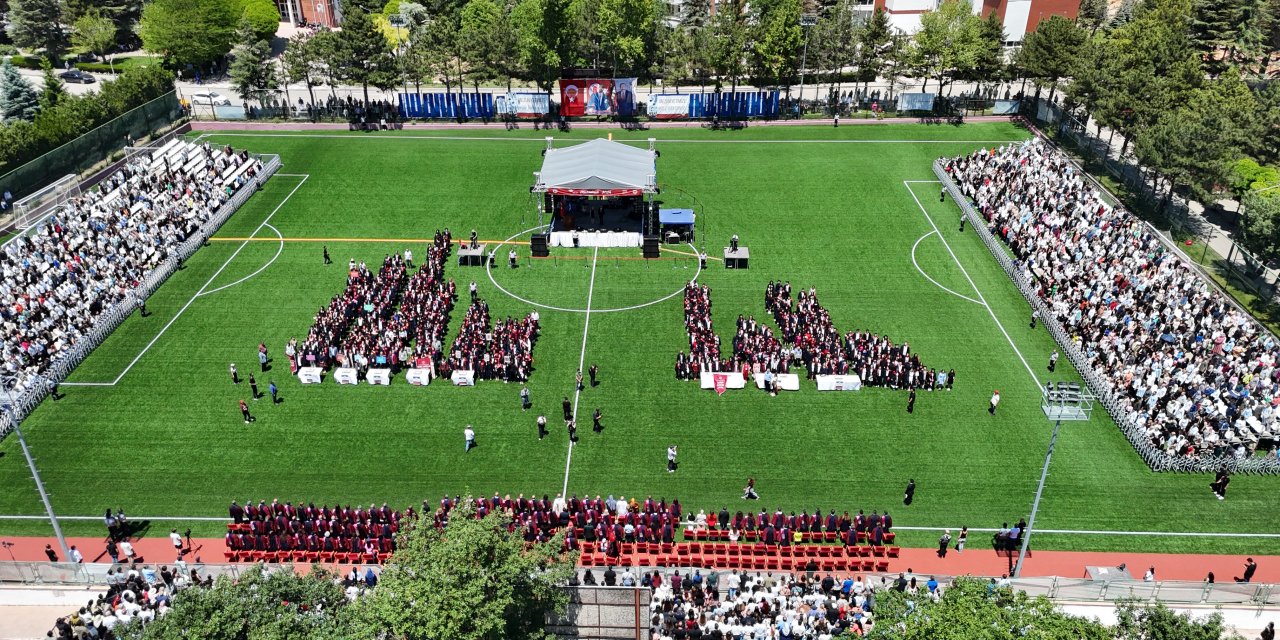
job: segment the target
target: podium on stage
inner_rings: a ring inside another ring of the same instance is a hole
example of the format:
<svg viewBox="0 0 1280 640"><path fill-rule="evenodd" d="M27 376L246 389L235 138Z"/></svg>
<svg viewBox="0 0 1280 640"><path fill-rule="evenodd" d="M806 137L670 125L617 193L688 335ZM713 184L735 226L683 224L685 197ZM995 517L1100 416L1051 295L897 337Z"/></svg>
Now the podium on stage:
<svg viewBox="0 0 1280 640"><path fill-rule="evenodd" d="M462 244L458 252L458 262L459 266L484 266L486 257L486 244L481 244L473 248L468 244Z"/></svg>

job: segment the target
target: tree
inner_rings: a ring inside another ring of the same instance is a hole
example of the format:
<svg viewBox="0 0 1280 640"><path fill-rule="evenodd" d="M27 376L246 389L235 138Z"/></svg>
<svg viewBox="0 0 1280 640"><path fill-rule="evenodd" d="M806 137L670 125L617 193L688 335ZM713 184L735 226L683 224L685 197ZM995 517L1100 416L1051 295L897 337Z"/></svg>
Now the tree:
<svg viewBox="0 0 1280 640"><path fill-rule="evenodd" d="M34 50L43 50L47 57L56 58L65 50L66 40L61 26L62 14L60 0L10 0L8 33L16 46Z"/></svg>
<svg viewBox="0 0 1280 640"><path fill-rule="evenodd" d="M468 65L468 73L477 91L481 82L507 79L509 85L513 67L512 62L516 54L515 35L508 15L503 7L493 0L472 0L463 8L461 18L460 45L463 56Z"/></svg>
<svg viewBox="0 0 1280 640"><path fill-rule="evenodd" d="M550 94L557 78L559 78L562 61L561 53L562 49L561 38L565 25L567 4L565 0L520 0L511 11L511 22L515 36L516 58L524 77L535 82L538 87Z"/></svg>
<svg viewBox="0 0 1280 640"><path fill-rule="evenodd" d="M572 55L565 60L574 66L587 66L598 69L601 63L600 56L602 52L602 35L599 23L601 2L597 0L570 0L567 10L566 39L566 51Z"/></svg>
<svg viewBox="0 0 1280 640"><path fill-rule="evenodd" d="M58 104L60 100L67 96L65 86L57 75L51 63L47 58L41 61L42 71L42 89L39 102L41 110L46 110Z"/></svg>
<svg viewBox="0 0 1280 640"><path fill-rule="evenodd" d="M248 20L252 26L254 33L258 39L270 41L275 35L281 21L281 15L274 0L237 0L239 13L237 20Z"/></svg>
<svg viewBox="0 0 1280 640"><path fill-rule="evenodd" d="M342 29L337 39L338 68L342 75L342 79L362 86L365 102L369 101L369 85L381 88L393 88L398 80L396 60L392 56L390 44L380 30L370 14L360 9L346 13Z"/></svg>
<svg viewBox="0 0 1280 640"><path fill-rule="evenodd" d="M1100 28L1106 23L1108 12L1108 5L1107 0L1081 0L1078 8L1077 23L1081 28L1089 30L1091 36ZM1037 29L1042 28L1038 26Z"/></svg>
<svg viewBox="0 0 1280 640"><path fill-rule="evenodd" d="M979 35L981 19L973 14L969 0L945 0L937 10L927 12L921 16L921 26L912 43L910 58L913 75L926 79L922 90L927 89L929 78L937 78L940 91L958 76L964 75L974 68L981 48Z"/></svg>
<svg viewBox="0 0 1280 640"><path fill-rule="evenodd" d="M206 65L223 57L229 52L234 41L237 22L236 0L151 0L144 9L138 31L146 50L162 55L179 64L189 63L199 66Z"/></svg>
<svg viewBox="0 0 1280 640"><path fill-rule="evenodd" d="M844 67L853 63L857 47L859 33L855 22L854 3L850 0L838 0L836 4L820 17L814 28L816 46L814 51L818 69L825 69L830 73L829 81L833 86L831 91L838 96L843 77L842 71Z"/></svg>
<svg viewBox="0 0 1280 640"><path fill-rule="evenodd" d="M765 2L753 2L752 5L756 27L753 34L751 49L752 59L752 71L758 81L768 80L775 85L790 84L790 79L799 66L801 49L805 35L800 20L802 10L800 0L770 0Z"/></svg>
<svg viewBox="0 0 1280 640"><path fill-rule="evenodd" d="M125 37L132 33L142 13L143 7L143 0L63 0L64 14L64 22L73 23L88 13L95 11L108 18L115 24L117 32L117 39Z"/></svg>
<svg viewBox="0 0 1280 640"><path fill-rule="evenodd" d="M747 26L741 14L734 10L726 10L733 6L727 3L714 16L711 25L711 35L709 49L710 67L716 75L716 83L717 91L721 88L725 79L729 78L734 92L745 70L745 55L749 40Z"/></svg>
<svg viewBox="0 0 1280 640"><path fill-rule="evenodd" d="M239 42L233 51L234 59L230 66L229 72L232 86L244 100L255 99L265 108L271 91L276 87L275 65L271 63L271 48L266 40L258 38L258 32L250 21L246 18L242 21L236 35Z"/></svg>
<svg viewBox="0 0 1280 640"><path fill-rule="evenodd" d="M116 43L117 29L115 23L98 10L94 9L87 12L78 18L73 25L72 44L78 49L92 54L111 63L114 71L113 62L107 57Z"/></svg>
<svg viewBox="0 0 1280 640"><path fill-rule="evenodd" d="M864 93L870 82L875 80L885 71L887 59L885 54L890 44L892 36L887 12L882 8L876 8L867 20L860 31L855 62L857 71L857 80L864 83Z"/></svg>
<svg viewBox="0 0 1280 640"><path fill-rule="evenodd" d="M917 595L895 590L876 593L876 624L869 637L879 640L967 640L971 638L983 638L989 640L1011 640L1034 637L1043 640L1110 640L1112 636L1106 626L1094 621L1065 614L1047 598L1029 596L1024 592L1006 588L998 588L994 583L972 578L957 578L936 601L923 592Z"/></svg>
<svg viewBox="0 0 1280 640"><path fill-rule="evenodd" d="M6 58L0 68L0 116L7 123L17 119L30 121L34 118L39 106L39 95L27 80L21 76L16 67Z"/></svg>
<svg viewBox="0 0 1280 640"><path fill-rule="evenodd" d="M339 33L323 28L314 34L308 44L312 54L312 59L316 72L331 89L331 97L336 100L336 86L341 81L339 45L338 41Z"/></svg>
<svg viewBox="0 0 1280 640"><path fill-rule="evenodd" d="M1237 199L1242 199L1250 190L1258 190L1269 189L1280 185L1280 167L1260 165L1254 158L1242 158L1231 164L1229 171L1228 184Z"/></svg>
<svg viewBox="0 0 1280 640"><path fill-rule="evenodd" d="M1127 24L1132 19L1140 0L1122 0L1116 11L1112 16L1109 25L1113 29Z"/></svg>
<svg viewBox="0 0 1280 640"><path fill-rule="evenodd" d="M654 0L599 0L598 25L600 42L604 52L608 52L610 65L614 72L641 73L647 72L655 53L656 22L658 7Z"/></svg>
<svg viewBox="0 0 1280 640"><path fill-rule="evenodd" d="M1023 45L1016 55L1016 60L1026 77L1033 78L1038 86L1048 85L1051 89L1049 100L1053 99L1061 78L1070 76L1077 67L1087 35L1083 29L1074 22L1061 16L1053 16L1041 22L1035 31L1026 35Z"/></svg>
<svg viewBox="0 0 1280 640"><path fill-rule="evenodd" d="M1233 58L1241 28L1245 15L1245 0L1193 0L1190 24L1192 38L1205 66L1206 71L1215 77L1225 71Z"/></svg>
<svg viewBox="0 0 1280 640"><path fill-rule="evenodd" d="M143 626L137 623L115 628L114 634L123 640L161 640L185 638L343 638L344 617L349 605L335 575L321 565L314 565L306 576L301 576L289 569L268 569L263 565L254 565L241 572L236 580L222 575L211 588L188 588L176 599L168 613Z"/></svg>
<svg viewBox="0 0 1280 640"><path fill-rule="evenodd" d="M986 18L978 22L976 38L974 44L974 54L971 67L963 72L963 78L980 83L993 83L1002 81L1007 71L1003 44L1005 37L1004 26L996 11L991 11Z"/></svg>
<svg viewBox="0 0 1280 640"><path fill-rule="evenodd" d="M314 87L324 85L323 64L319 57L315 38L304 33L298 33L289 39L282 56L281 65L288 83L301 82L306 85L310 100L310 104L315 105Z"/></svg>
<svg viewBox="0 0 1280 640"><path fill-rule="evenodd" d="M1245 247L1265 260L1280 259L1280 197L1272 195L1280 191L1276 190L1264 193L1255 190L1246 192L1240 202L1242 216L1240 226L1240 241Z"/></svg>
<svg viewBox="0 0 1280 640"><path fill-rule="evenodd" d="M1117 603L1116 613L1117 617L1116 636L1128 640L1161 640L1167 638L1177 638L1181 640L1244 640L1239 634L1227 632L1221 613L1216 612L1203 618L1197 619L1186 613L1179 614L1172 611L1162 602L1147 603L1134 600L1122 600Z"/></svg>
<svg viewBox="0 0 1280 640"><path fill-rule="evenodd" d="M568 593L561 588L572 573L577 554L562 555L563 533L557 534L551 541L527 547L518 530L509 532L510 516L497 512L477 520L471 499L464 499L451 513L444 531L435 529L428 520L403 526L396 550L384 568L377 589L358 600L351 612L357 639L388 636L403 639L448 638L452 640L519 639L545 637L544 625L547 614L563 614L568 602Z"/></svg>

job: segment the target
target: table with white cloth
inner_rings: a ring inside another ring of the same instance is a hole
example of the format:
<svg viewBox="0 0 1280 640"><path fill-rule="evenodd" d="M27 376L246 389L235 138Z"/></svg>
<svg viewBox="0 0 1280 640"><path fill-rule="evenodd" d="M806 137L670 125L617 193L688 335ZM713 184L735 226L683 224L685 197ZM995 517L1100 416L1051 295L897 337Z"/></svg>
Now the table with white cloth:
<svg viewBox="0 0 1280 640"><path fill-rule="evenodd" d="M642 239L641 234L634 232L590 232L578 231L579 247L630 248L640 247ZM573 247L573 231L557 231L551 233L551 247Z"/></svg>
<svg viewBox="0 0 1280 640"><path fill-rule="evenodd" d="M816 385L819 391L857 391L861 389L862 384L859 376L851 374L849 375L819 375L815 376Z"/></svg>
<svg viewBox="0 0 1280 640"><path fill-rule="evenodd" d="M714 381L716 375L722 375L726 376L726 389L740 389L745 388L745 378L741 372L715 372L703 371L700 375L700 386L704 389L714 389L715 386Z"/></svg>

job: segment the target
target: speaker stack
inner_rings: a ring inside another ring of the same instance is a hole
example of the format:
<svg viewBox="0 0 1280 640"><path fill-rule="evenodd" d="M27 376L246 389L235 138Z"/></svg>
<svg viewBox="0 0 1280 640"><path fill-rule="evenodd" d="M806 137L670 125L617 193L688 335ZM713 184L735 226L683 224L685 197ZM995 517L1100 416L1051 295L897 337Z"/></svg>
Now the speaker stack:
<svg viewBox="0 0 1280 640"><path fill-rule="evenodd" d="M660 254L660 236L645 236L643 240L643 258L658 258Z"/></svg>
<svg viewBox="0 0 1280 640"><path fill-rule="evenodd" d="M549 257L549 236L546 234L533 234L530 241L531 252L533 257Z"/></svg>

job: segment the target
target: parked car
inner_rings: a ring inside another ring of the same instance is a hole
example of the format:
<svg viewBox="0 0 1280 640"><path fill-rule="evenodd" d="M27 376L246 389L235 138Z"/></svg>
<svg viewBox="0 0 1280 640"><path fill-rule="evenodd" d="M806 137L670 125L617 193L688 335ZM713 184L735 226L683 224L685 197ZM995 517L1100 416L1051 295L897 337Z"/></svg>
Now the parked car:
<svg viewBox="0 0 1280 640"><path fill-rule="evenodd" d="M91 84L96 82L96 78L88 73L78 69L71 69L60 73L59 76L63 81L70 83L78 83Z"/></svg>
<svg viewBox="0 0 1280 640"><path fill-rule="evenodd" d="M217 106L228 106L233 103L230 99L214 91L202 91L189 94L188 98L194 104Z"/></svg>

